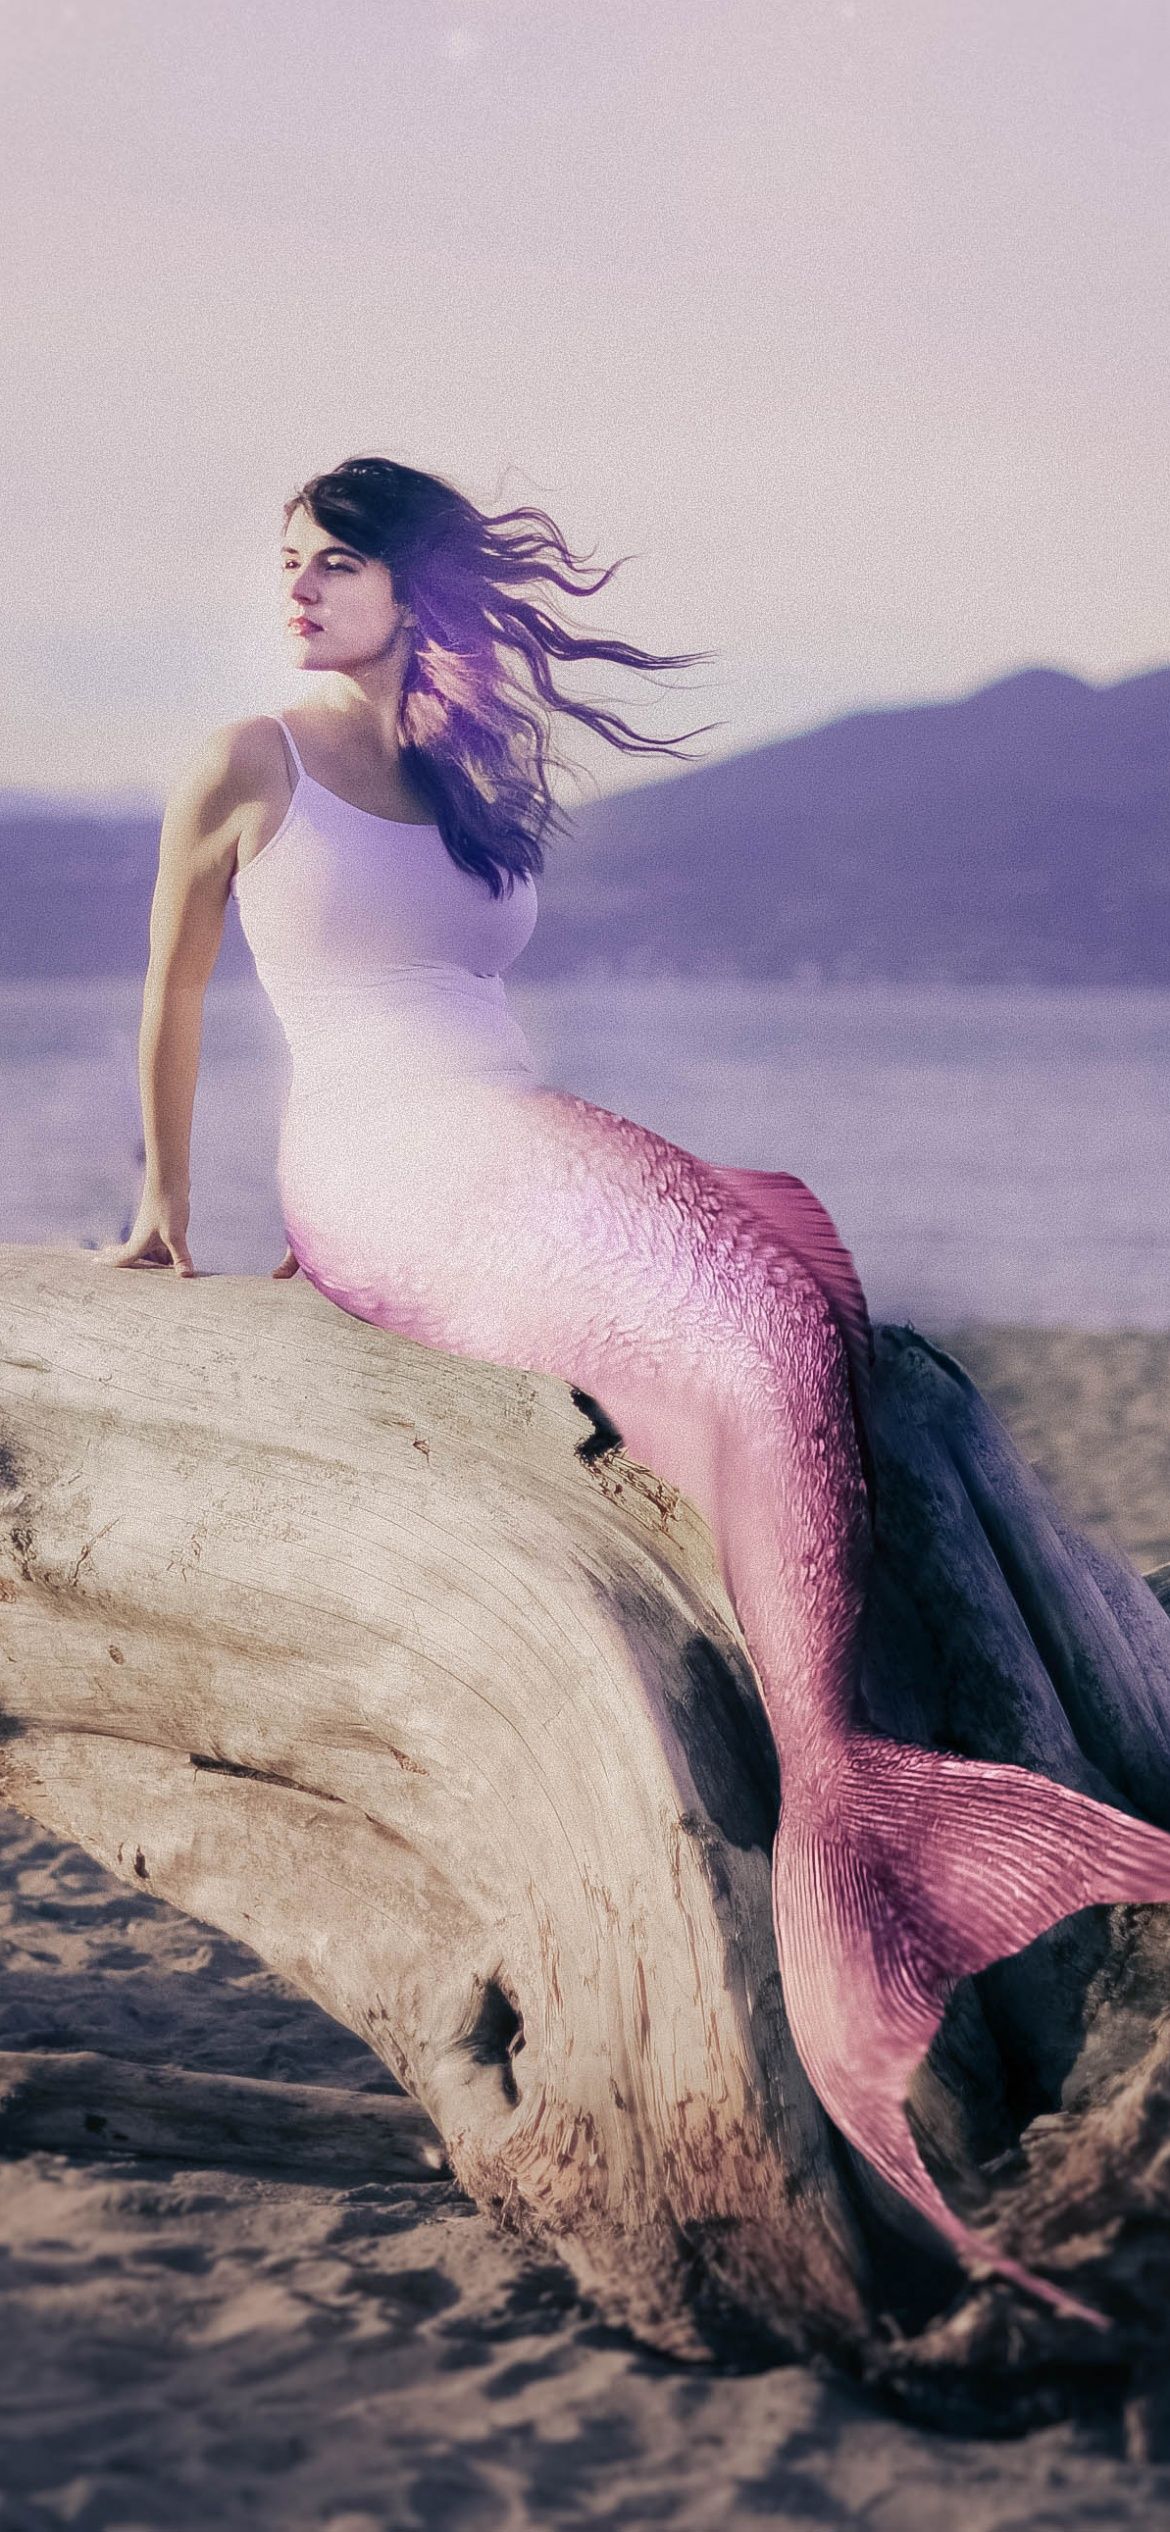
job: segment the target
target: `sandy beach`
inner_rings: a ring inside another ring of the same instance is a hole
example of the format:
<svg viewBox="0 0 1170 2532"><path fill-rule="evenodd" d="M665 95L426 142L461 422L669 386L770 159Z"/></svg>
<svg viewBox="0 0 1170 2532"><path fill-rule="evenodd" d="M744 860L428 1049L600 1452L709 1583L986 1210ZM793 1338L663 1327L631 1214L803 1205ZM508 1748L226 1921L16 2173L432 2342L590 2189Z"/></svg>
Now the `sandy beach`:
<svg viewBox="0 0 1170 2532"><path fill-rule="evenodd" d="M580 2304L563 2272L504 2239L447 2183L331 2187L125 2158L88 2163L36 2152L1 2164L6 2359L0 2401L0 2532L201 2532L213 2523L232 2532L383 2532L383 2526L538 2532L563 2525L711 2527L865 2525L872 2532L977 2532L1170 2523L1170 2474L1101 2420L1068 2421L1004 2443L932 2434L806 2368L737 2377L678 2367L636 2349ZM0 1815L0 1908L5 1932L0 2047L99 2050L124 2058L366 2090L393 2087L365 2048L227 1940L116 1881L82 1853L7 1812ZM1170 1560L1170 1335L967 1327L927 1329L964 1363L1076 1522L1147 1569Z"/></svg>

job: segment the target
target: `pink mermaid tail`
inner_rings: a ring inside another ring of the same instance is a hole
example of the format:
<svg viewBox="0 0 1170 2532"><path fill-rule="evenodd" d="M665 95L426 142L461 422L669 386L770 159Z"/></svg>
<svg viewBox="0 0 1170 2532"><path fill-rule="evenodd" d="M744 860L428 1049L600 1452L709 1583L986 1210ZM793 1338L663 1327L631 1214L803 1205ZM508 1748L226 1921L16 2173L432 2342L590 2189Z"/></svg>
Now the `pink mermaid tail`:
<svg viewBox="0 0 1170 2532"><path fill-rule="evenodd" d="M1106 2316L994 2249L952 2212L925 2168L908 2124L904 2105L914 2071L927 2052L957 1981L1026 1946L1067 1915L1094 1903L1170 1902L1170 1835L1025 1768L950 1756L854 1729L784 1771L782 1811L773 1853L773 1918L787 2015L799 2057L826 2111L883 2178L932 2221L961 2258L1010 2279L1066 2315L1107 2327ZM720 1175L818 1279L844 1345L859 1449L872 1503L873 1461L869 1435L870 1324L857 1272L826 1211L801 1182L786 1174L720 1169ZM773 1717L781 1761L790 1732Z"/></svg>
<svg viewBox="0 0 1170 2532"><path fill-rule="evenodd" d="M954 2216L923 2166L906 2119L905 2094L958 1978L1002 1958L1091 1901L1170 1901L1170 1835L1025 1768L960 1759L876 1735L861 1719L860 1646L872 1536L868 1398L872 1340L859 1280L823 1206L790 1175L717 1168L627 1119L557 1090L460 1086L452 1103L416 1101L389 1130L360 1083L346 1105L299 1115L281 1148L286 1227L306 1275L343 1307L445 1350L558 1375L599 1401L634 1455L687 1492L709 1521L730 1596L756 1667L782 1770L782 1812L773 1860L774 1923L786 2006L796 2048L827 2113L878 2172L936 2225L957 2254L1084 2319L1102 2316L1004 2256Z"/></svg>

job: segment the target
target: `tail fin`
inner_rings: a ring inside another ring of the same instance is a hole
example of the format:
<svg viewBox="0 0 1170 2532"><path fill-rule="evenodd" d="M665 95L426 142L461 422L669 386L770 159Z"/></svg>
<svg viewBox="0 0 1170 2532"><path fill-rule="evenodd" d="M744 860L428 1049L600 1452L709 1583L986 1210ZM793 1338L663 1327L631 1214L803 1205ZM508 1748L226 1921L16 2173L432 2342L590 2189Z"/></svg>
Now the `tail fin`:
<svg viewBox="0 0 1170 2532"><path fill-rule="evenodd" d="M848 1744L831 1798L832 1822L820 1830L801 1786L788 1788L774 1855L773 1911L786 2005L797 2050L822 2103L841 2130L888 2182L931 2220L965 2261L1007 2277L1066 2314L1108 2327L1103 2315L1003 2255L953 2214L922 2164L903 2107L911 2076L930 2044L956 1980L1026 1945L1069 1913L1097 1902L1170 1902L1170 1835L1024 1768L970 1761L860 1734Z"/></svg>

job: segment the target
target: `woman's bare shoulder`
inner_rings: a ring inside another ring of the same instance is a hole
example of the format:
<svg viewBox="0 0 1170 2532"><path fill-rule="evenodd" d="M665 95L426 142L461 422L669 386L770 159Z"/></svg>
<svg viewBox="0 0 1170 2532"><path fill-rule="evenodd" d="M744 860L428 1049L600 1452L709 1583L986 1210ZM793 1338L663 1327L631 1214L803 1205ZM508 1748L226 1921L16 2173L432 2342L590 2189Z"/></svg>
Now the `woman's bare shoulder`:
<svg viewBox="0 0 1170 2532"><path fill-rule="evenodd" d="M224 820L250 804L261 803L278 793L282 780L287 791L285 747L275 715L257 714L216 725L198 738L180 767L170 796L191 808L198 805Z"/></svg>

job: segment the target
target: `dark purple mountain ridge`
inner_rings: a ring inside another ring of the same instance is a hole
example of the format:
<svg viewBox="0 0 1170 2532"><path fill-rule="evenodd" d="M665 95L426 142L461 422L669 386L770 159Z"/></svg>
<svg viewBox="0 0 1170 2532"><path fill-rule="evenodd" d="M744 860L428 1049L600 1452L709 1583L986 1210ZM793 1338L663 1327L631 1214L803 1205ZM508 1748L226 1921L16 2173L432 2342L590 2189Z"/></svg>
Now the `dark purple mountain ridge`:
<svg viewBox="0 0 1170 2532"><path fill-rule="evenodd" d="M959 700L859 711L799 734L580 807L570 837L549 847L536 933L513 973L519 979L553 978L596 965L617 973L782 977L811 972L833 979L1170 986L1170 666L1101 687L1048 667L1019 671ZM0 975L79 976L143 972L160 819L90 810L5 809L0 797ZM250 963L233 904L217 974L240 975Z"/></svg>

